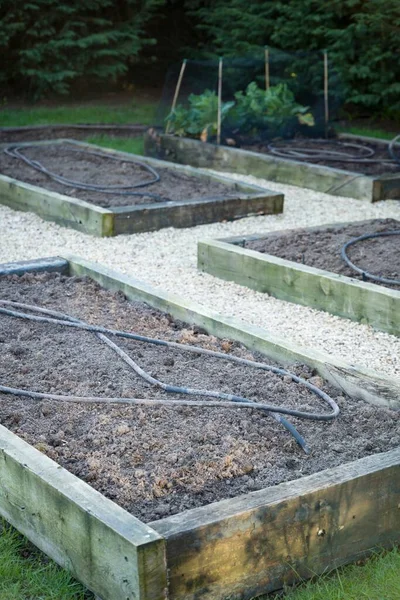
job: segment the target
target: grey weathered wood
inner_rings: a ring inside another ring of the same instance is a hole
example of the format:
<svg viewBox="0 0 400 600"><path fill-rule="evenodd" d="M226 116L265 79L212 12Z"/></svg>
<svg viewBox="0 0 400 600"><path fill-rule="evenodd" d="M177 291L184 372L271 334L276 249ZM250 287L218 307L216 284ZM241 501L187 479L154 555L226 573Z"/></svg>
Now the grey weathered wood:
<svg viewBox="0 0 400 600"><path fill-rule="evenodd" d="M326 193L365 200L373 202L390 198L400 198L400 175L386 176L369 176L354 172L282 158L274 156L226 146L219 146L190 139L177 137L165 134L156 134L153 129L145 135L145 152L150 156L156 156L177 163L184 163L198 167L209 168L221 171L249 174L266 179L312 189Z"/></svg>
<svg viewBox="0 0 400 600"><path fill-rule="evenodd" d="M199 269L223 279L235 282L284 300L323 310L333 314L371 325L378 329L394 335L400 335L400 291L334 273L294 262L271 255L240 247L237 238L229 238L222 240L206 240L198 242L198 265ZM271 238L290 232L286 230L279 232L255 236L242 237L241 241ZM323 226L332 228L344 226L335 224ZM321 227L304 229L310 231L321 229Z"/></svg>
<svg viewBox="0 0 400 600"><path fill-rule="evenodd" d="M166 519L145 525L0 425L0 514L49 555L71 571L103 600L147 600L167 598L171 600L224 600L229 597L244 600L314 574L360 557L375 547L389 546L400 541L400 449L369 457L307 477L175 515ZM141 300L188 322L204 326L210 333L238 340L284 363L299 361L315 366L323 376L332 374L334 384L356 397L395 407L400 395L400 382L363 370L359 370L333 358L291 344L270 336L265 330L223 317L214 312L82 259L68 258L69 275L88 275L107 288L123 291L129 299ZM54 268L66 269L62 259L43 259L26 263L27 272L47 263ZM21 263L14 269L21 273Z"/></svg>
<svg viewBox="0 0 400 600"><path fill-rule="evenodd" d="M99 236L112 235L113 217L111 211L95 206L83 201L22 182L4 175L0 175L0 203L16 210L35 212L44 219L53 221L59 224Z"/></svg>
<svg viewBox="0 0 400 600"><path fill-rule="evenodd" d="M127 161L139 160L156 168L165 168L198 179L223 183L226 187L226 194L217 198L204 198L118 207L103 208L90 203L15 180L0 174L0 202L15 209L32 211L47 219L52 220L60 224L100 236L111 236L123 233L136 233L155 230L165 227L185 227L222 220L226 220L259 214L274 214L283 212L283 195L249 184L234 181L221 175L207 173L189 166L173 165L164 161L138 156L73 140L57 139L57 140L21 143L17 145L22 146L70 143L88 150L100 150L106 154L122 157ZM0 148L8 145L3 143Z"/></svg>
<svg viewBox="0 0 400 600"><path fill-rule="evenodd" d="M163 538L150 527L140 521L2 426L0 426L0 514L49 556L68 569L83 583L104 600L161 600L166 598L165 546Z"/></svg>
<svg viewBox="0 0 400 600"><path fill-rule="evenodd" d="M334 568L340 565L360 558L374 548L390 547L400 541L400 448L387 453L365 458L331 469L243 496L184 512L151 524L167 541L167 564L169 571L169 594L175 600L223 600L227 598L248 599Z"/></svg>
<svg viewBox="0 0 400 600"><path fill-rule="evenodd" d="M54 272L67 273L69 269L69 263L64 259L57 257L51 257L49 258L39 259L7 263L0 264L0 276L10 275L14 274L21 275L27 272Z"/></svg>
<svg viewBox="0 0 400 600"><path fill-rule="evenodd" d="M349 364L337 357L327 355L314 349L300 346L288 340L272 335L265 329L245 323L238 319L224 316L207 307L202 306L188 300L152 287L138 280L77 257L68 257L71 275L88 275L106 288L123 292L128 299L143 301L154 307L164 311L185 322L195 324L206 329L210 334L239 341L251 349L259 351L274 360L286 365L300 362L316 369L323 378L352 396L374 404L400 409L400 380L379 374L371 370Z"/></svg>

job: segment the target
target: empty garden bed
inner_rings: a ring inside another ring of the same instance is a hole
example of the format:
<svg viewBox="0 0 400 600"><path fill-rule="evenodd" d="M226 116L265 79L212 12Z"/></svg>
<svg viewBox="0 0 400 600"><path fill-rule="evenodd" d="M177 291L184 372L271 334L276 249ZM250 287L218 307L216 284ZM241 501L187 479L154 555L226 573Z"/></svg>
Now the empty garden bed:
<svg viewBox="0 0 400 600"><path fill-rule="evenodd" d="M0 202L17 209L34 211L44 217L68 226L99 235L113 235L151 230L169 226L184 227L226 219L232 219L254 214L271 214L283 211L283 196L254 186L234 182L226 178L207 174L189 167L176 166L71 140L57 140L45 142L19 143L13 146L3 146L0 156Z"/></svg>
<svg viewBox="0 0 400 600"><path fill-rule="evenodd" d="M325 310L331 313L368 323L379 329L398 335L400 331L399 327L400 287L398 283L400 276L400 235L384 235L361 240L346 248L346 256L361 273L351 268L341 255L343 246L354 239L367 234L376 234L400 230L400 222L392 219L381 220L375 220L275 232L269 234L212 241L208 240L199 243L199 268L214 275L240 283L258 291L265 292L282 299Z"/></svg>
<svg viewBox="0 0 400 600"><path fill-rule="evenodd" d="M256 177L287 184L291 184L335 195L367 200L371 202L400 197L400 164L392 161L388 151L389 142L358 136L339 136L339 140L290 140L283 142L263 143L244 143L239 147L204 143L196 140L159 133L151 129L145 136L145 151L150 156L155 156L169 161L235 173L250 174ZM356 156L355 161L339 159L329 160L317 156L327 152ZM362 149L356 150L353 145Z"/></svg>
<svg viewBox="0 0 400 600"><path fill-rule="evenodd" d="M296 578L352 559L374 546L391 544L400 534L398 511L398 437L399 433L398 382L361 371L306 351L303 363L275 340L268 341L268 334L231 322L228 327L217 314L210 318L205 311L146 286L80 260L55 259L24 265L4 265L0 279L0 357L1 385L50 396L31 398L19 393L0 393L0 438L1 514L106 600L165 597L168 578L169 598L222 598L234 594L247 599L256 592L269 591ZM258 403L327 415L337 402L341 413L329 422L285 416L307 441L308 453L296 442L293 430L270 413L232 404L232 396L226 396L227 408L211 404L225 398L205 395L204 390L216 390ZM261 339L293 366L277 374L228 357L278 365L257 352ZM161 342L117 337L115 330L138 334ZM76 328L77 321L107 328L103 333ZM116 403L120 398L141 399L138 405ZM72 326L39 319L75 320ZM60 395L81 397L75 402L50 397ZM241 337L251 340L252 352L239 342ZM113 340L126 355L122 356L106 340ZM188 406L157 403L187 400ZM155 380L175 387L167 392ZM205 406L190 406L190 402L203 402ZM60 470L49 458L71 472ZM217 337L223 329L232 335ZM92 399L106 396L108 403ZM176 386L185 388L186 393L178 393ZM206 351L221 353L226 360ZM187 396L187 388L198 390ZM165 341L180 345L164 346ZM132 369L132 359L139 369Z"/></svg>

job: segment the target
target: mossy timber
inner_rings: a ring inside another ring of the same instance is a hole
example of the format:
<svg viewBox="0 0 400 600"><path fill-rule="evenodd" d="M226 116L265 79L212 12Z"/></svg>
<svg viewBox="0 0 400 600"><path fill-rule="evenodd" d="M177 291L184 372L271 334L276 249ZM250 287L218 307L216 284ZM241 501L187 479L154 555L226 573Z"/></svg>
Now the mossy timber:
<svg viewBox="0 0 400 600"><path fill-rule="evenodd" d="M148 131L145 137L145 154L175 163L187 164L196 167L212 169L218 171L250 175L271 181L307 188L328 194L353 198L373 202L390 199L400 199L400 173L375 176L370 176L355 172L304 162L280 158L272 155L221 145L206 143L192 139L159 133L154 129ZM388 145L387 141L342 134L338 136L356 141L367 141Z"/></svg>
<svg viewBox="0 0 400 600"><path fill-rule="evenodd" d="M227 177L210 174L189 166L177 165L155 159L140 157L140 161L157 168L167 168L194 178L209 180L227 184L227 196L142 204L138 205L104 208L82 200L34 186L0 174L0 204L4 204L16 210L35 212L44 219L91 234L104 237L156 230L167 227L189 227L201 224L234 219L259 214L277 214L283 211L283 195L252 185L233 181ZM45 141L13 144L21 146L71 143L84 149L94 149L103 153L121 157L128 161L134 161L137 156L132 154L73 140L58 139ZM4 148L12 144L1 144L0 149Z"/></svg>
<svg viewBox="0 0 400 600"><path fill-rule="evenodd" d="M295 230L284 230L265 234L227 238L219 240L206 240L198 242L198 269L223 279L235 282L260 292L266 293L283 300L311 307L370 325L379 330L395 335L400 335L400 291L369 282L341 275L242 247L246 241L275 237ZM340 223L301 229L305 231L340 228L350 223ZM368 223L360 220L359 224Z"/></svg>
<svg viewBox="0 0 400 600"><path fill-rule="evenodd" d="M155 599L186 600L224 600L228 597L245 600L364 556L376 548L389 547L400 542L400 449L371 456L303 478L185 512L148 524L143 523L0 425L0 514L46 553L72 573L103 600L150 600ZM79 258L69 257L0 265L0 276L50 270L66 274L91 277L107 289L122 291L129 299L142 301L187 322L204 327L209 333L237 340L286 365L299 361L314 367L319 373L345 392L373 403L400 409L400 381L348 365L342 361L273 337L264 330L220 315L198 305L152 288L144 283Z"/></svg>

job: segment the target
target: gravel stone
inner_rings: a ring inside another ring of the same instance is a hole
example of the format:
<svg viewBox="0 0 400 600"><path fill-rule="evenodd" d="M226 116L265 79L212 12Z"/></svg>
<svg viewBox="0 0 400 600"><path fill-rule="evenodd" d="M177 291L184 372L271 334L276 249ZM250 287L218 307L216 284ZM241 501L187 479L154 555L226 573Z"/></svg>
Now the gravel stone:
<svg viewBox="0 0 400 600"><path fill-rule="evenodd" d="M253 234L292 228L377 218L389 218L400 219L400 203L396 200L373 203L341 197L242 175L231 174L230 177L286 194L284 213L280 215L250 217L231 222L210 224L184 229L167 228L160 231L101 239L47 222L34 214L15 211L0 205L0 262L31 259L49 256L74 254L102 264L209 307L216 311L265 328L276 336L344 359L355 366L359 365L393 376L400 377L400 340L395 336L373 330L370 326L354 322L303 306L292 304L197 271L197 242L201 239Z"/></svg>

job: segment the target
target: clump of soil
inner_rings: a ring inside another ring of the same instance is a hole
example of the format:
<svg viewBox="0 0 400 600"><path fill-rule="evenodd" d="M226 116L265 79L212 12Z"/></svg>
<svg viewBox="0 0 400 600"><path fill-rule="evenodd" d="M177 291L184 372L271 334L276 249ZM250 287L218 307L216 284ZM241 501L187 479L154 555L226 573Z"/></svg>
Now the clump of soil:
<svg viewBox="0 0 400 600"><path fill-rule="evenodd" d="M355 140L350 142L375 151L371 159L377 159L377 162L364 162L339 160L327 160L323 158L313 157L308 156L304 158L300 156L302 148L311 150L324 152L328 151L345 153L355 156L361 154L353 148L344 146L345 143L351 143L344 140L318 140L303 138L274 143L273 144L277 149L281 148L283 145L291 150L297 150L299 155L291 157L289 159L312 164L316 164L343 170L355 172L367 175L376 176L386 174L394 174L400 172L400 164L395 162L384 162L392 159L391 158L386 144L365 142L361 140ZM251 143L247 142L240 145L241 148L252 151L275 156L268 147L268 142L259 142ZM284 157L276 156L282 160L286 160Z"/></svg>
<svg viewBox="0 0 400 600"><path fill-rule="evenodd" d="M24 182L104 207L130 206L156 202L204 199L212 197L231 197L238 187L236 183L224 184L205 175L199 176L191 176L172 168L156 168L160 181L131 191L139 195L123 195L86 190L67 186L58 182L19 159L0 152L0 173ZM155 176L133 161L141 159L133 155L131 160L116 161L100 150L94 150L97 154L92 154L76 145L65 143L29 147L21 149L21 153L28 158L39 162L49 171L70 180L91 185L103 186L127 186L142 182L151 182ZM158 198L151 197L156 194Z"/></svg>
<svg viewBox="0 0 400 600"><path fill-rule="evenodd" d="M392 219L378 219L346 225L316 228L312 230L301 229L271 234L264 239L250 240L245 243L245 248L272 255L298 263L326 270L334 273L356 278L362 280L362 275L350 268L341 257L341 249L345 243L354 238L370 233L375 233L393 230L400 230L400 221ZM400 235L394 235L365 240L348 247L347 254L350 260L358 267L376 276L393 279L400 280ZM388 285L376 281L368 280L379 285L383 285L392 289L400 289L400 285Z"/></svg>
<svg viewBox="0 0 400 600"><path fill-rule="evenodd" d="M305 455L289 434L270 416L254 410L155 406L92 405L33 400L0 393L0 422L48 456L141 519L148 521L289 480L368 455L388 450L398 445L400 426L399 413L348 398L329 386L307 367L299 365L293 371L321 387L337 401L341 409L340 417L331 423L290 419L305 437L311 449L311 455ZM45 392L72 395L154 398L182 398L151 386L138 376L92 333L0 315L0 381L5 385ZM58 310L91 323L200 346L249 358L254 357L244 346L228 340L220 340L195 327L191 327L141 303L127 301L122 294L104 290L91 280L54 274L0 277L0 297ZM159 379L172 384L236 393L257 401L315 411L328 410L318 398L287 378L179 350L167 350L158 346L119 339L118 344L143 368Z"/></svg>

